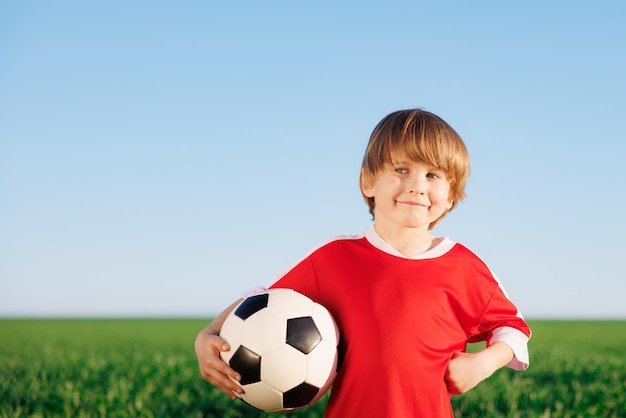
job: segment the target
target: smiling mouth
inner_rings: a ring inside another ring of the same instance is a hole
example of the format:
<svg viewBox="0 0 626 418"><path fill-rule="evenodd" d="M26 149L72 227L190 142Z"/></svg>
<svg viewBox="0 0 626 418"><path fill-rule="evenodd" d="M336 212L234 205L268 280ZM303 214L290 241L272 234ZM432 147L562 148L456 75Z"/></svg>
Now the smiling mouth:
<svg viewBox="0 0 626 418"><path fill-rule="evenodd" d="M429 205L411 201L397 201L398 204L401 204L411 206L428 208L429 206Z"/></svg>

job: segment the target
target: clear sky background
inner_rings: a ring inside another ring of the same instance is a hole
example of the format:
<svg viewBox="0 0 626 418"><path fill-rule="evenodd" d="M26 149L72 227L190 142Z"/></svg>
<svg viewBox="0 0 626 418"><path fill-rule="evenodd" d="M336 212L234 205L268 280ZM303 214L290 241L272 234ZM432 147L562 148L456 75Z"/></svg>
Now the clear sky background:
<svg viewBox="0 0 626 418"><path fill-rule="evenodd" d="M421 107L440 115L462 135L473 159L467 199L434 230L469 246L490 265L527 318L626 318L626 234L624 186L626 158L626 3L621 1L441 2L398 1L380 2L302 2L6 1L0 3L0 316L212 316L250 288L265 285L320 243L336 235L359 234L372 223L358 189L358 173L365 145L374 126L385 115L400 108Z"/></svg>

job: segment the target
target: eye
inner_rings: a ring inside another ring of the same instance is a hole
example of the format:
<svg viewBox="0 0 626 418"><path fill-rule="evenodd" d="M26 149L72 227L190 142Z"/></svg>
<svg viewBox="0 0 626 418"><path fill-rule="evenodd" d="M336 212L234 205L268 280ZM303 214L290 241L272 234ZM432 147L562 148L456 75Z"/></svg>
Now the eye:
<svg viewBox="0 0 626 418"><path fill-rule="evenodd" d="M404 167L398 167L394 169L394 171L400 174L406 174L410 171L406 168Z"/></svg>
<svg viewBox="0 0 626 418"><path fill-rule="evenodd" d="M445 175L443 173L439 172L430 172L427 174L427 178L434 179L440 179L445 178Z"/></svg>

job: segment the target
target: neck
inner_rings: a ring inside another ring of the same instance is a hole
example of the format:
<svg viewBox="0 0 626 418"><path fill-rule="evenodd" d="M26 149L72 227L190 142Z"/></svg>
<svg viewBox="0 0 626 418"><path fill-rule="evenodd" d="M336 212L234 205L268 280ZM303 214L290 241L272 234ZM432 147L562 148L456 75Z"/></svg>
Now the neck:
<svg viewBox="0 0 626 418"><path fill-rule="evenodd" d="M427 230L416 228L410 228L388 229L380 227L377 223L373 226L376 232L384 241L406 257L411 257L429 250L436 246L442 240L433 235Z"/></svg>

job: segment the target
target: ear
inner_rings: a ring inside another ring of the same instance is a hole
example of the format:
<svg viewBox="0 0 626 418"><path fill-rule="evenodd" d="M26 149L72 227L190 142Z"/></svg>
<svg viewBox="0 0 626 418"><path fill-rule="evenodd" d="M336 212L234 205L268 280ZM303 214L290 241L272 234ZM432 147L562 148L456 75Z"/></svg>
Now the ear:
<svg viewBox="0 0 626 418"><path fill-rule="evenodd" d="M448 212L453 207L454 203L454 200L452 199L451 198L448 202L447 207Z"/></svg>
<svg viewBox="0 0 626 418"><path fill-rule="evenodd" d="M374 196L374 194L372 182L367 178L369 176L364 175L363 171L361 171L360 176L360 184L361 190L363 195L369 198L375 197Z"/></svg>

